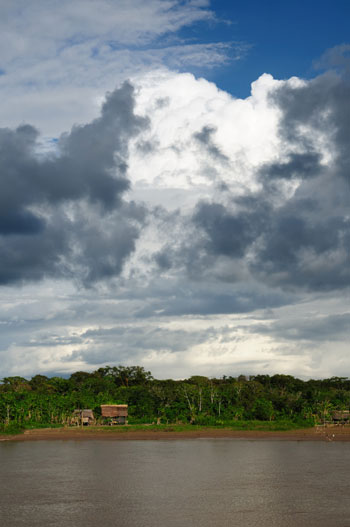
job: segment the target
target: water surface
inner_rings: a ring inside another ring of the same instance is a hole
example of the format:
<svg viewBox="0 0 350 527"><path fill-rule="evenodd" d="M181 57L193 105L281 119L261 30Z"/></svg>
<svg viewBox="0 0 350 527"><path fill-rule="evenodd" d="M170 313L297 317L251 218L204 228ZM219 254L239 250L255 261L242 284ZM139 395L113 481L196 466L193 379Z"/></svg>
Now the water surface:
<svg viewBox="0 0 350 527"><path fill-rule="evenodd" d="M189 526L292 527L350 527L350 443L256 441L224 439L199 439L168 441L63 441L7 442L0 443L0 526L5 527L73 526L78 527L119 526L128 527Z"/></svg>

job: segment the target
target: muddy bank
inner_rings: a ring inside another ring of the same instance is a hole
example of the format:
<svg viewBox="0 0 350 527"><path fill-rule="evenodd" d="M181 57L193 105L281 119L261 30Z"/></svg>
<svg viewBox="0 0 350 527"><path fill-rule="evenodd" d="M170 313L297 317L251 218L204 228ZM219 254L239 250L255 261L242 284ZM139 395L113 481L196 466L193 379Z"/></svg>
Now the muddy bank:
<svg viewBox="0 0 350 527"><path fill-rule="evenodd" d="M326 428L320 427L289 431L266 431L246 430L242 431L226 429L205 429L189 431L157 430L129 430L113 428L105 430L90 428L70 428L26 430L23 434L10 436L11 435L0 435L0 441L77 440L165 440L209 438L228 439L265 440L313 441L350 441L350 427L343 427L335 426Z"/></svg>

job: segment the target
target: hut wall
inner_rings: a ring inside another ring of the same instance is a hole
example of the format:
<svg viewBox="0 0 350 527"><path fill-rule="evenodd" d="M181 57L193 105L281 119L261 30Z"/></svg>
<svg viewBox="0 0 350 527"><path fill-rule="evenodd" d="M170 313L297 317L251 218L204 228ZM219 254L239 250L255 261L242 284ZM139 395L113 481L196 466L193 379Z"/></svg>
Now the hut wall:
<svg viewBox="0 0 350 527"><path fill-rule="evenodd" d="M74 410L73 415L71 419L71 424L75 424L77 425L82 424L86 426L95 422L95 420L93 412L91 409L78 409Z"/></svg>
<svg viewBox="0 0 350 527"><path fill-rule="evenodd" d="M127 418L128 416L128 406L126 405L101 405L101 411L102 417L114 418L121 417Z"/></svg>
<svg viewBox="0 0 350 527"><path fill-rule="evenodd" d="M345 410L346 411L337 411L333 412L332 417L333 422L336 423L348 423L350 420L350 412Z"/></svg>

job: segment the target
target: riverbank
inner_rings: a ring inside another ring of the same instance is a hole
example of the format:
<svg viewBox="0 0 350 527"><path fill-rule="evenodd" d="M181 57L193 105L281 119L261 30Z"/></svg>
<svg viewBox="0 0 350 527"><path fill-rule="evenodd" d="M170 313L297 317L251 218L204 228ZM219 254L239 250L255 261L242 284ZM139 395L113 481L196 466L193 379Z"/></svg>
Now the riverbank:
<svg viewBox="0 0 350 527"><path fill-rule="evenodd" d="M281 431L251 430L236 430L225 428L196 427L192 430L169 426L160 430L152 426L148 429L142 428L125 427L121 428L115 427L101 427L71 428L73 427L25 430L22 434L14 435L0 435L0 441L27 441L78 440L139 440L214 439L229 439L295 441L350 441L350 426L329 426L325 428L321 426L305 429Z"/></svg>

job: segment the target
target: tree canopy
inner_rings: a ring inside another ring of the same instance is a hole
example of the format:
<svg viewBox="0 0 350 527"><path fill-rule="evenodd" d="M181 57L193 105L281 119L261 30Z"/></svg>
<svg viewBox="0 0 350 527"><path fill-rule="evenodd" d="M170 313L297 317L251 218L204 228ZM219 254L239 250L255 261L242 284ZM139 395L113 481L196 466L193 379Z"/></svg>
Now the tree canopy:
<svg viewBox="0 0 350 527"><path fill-rule="evenodd" d="M129 405L129 414L131 422L188 422L202 424L215 424L238 420L314 419L315 421L327 418L333 410L349 409L350 401L350 380L345 377L333 377L329 379L304 381L287 375L224 376L220 378L212 378L196 375L184 380L161 380L153 378L152 373L139 366L123 366L119 365L100 368L93 372L77 371L67 379L56 376L51 378L38 374L29 379L17 376L4 378L0 383L0 426L4 427L10 423L20 424L37 423L65 424L70 422L73 411L78 408L91 408L98 419L101 404L120 403Z"/></svg>

